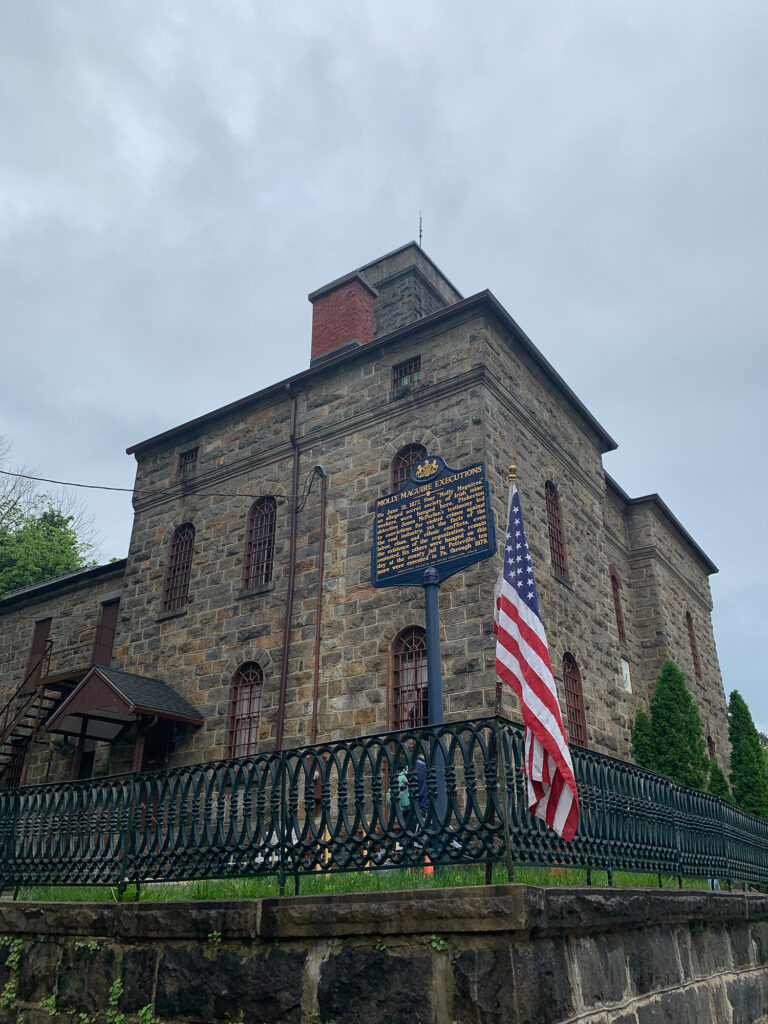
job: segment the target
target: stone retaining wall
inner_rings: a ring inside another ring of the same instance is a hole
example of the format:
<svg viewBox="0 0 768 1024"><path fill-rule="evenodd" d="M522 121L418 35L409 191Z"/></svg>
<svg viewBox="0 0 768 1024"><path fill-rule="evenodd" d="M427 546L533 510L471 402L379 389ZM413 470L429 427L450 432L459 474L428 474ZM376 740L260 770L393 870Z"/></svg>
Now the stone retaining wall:
<svg viewBox="0 0 768 1024"><path fill-rule="evenodd" d="M90 904L1 903L0 930L11 965L0 966L0 1024L89 1024L96 1019L118 1024L140 1020L139 1011L151 1005L159 1022L197 1024L455 1024L672 1024L745 1024L768 1020L768 896L691 891L538 888L512 885L393 893L188 903ZM142 1024L153 1016L145 1009Z"/></svg>

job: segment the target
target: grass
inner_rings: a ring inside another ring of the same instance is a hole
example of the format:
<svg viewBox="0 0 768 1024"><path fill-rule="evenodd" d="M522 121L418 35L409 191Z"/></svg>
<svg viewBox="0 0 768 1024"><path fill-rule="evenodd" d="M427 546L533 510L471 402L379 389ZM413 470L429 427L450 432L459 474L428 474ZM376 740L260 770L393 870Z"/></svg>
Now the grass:
<svg viewBox="0 0 768 1024"><path fill-rule="evenodd" d="M318 872L300 876L300 895L319 895L470 886L482 886L486 880L484 866L459 865L443 868L426 877L420 869L371 871L365 872L324 874ZM278 897L279 891L277 878L272 876L263 878L209 879L186 882L152 883L141 886L139 896L140 901L181 900L216 900ZM18 898L23 900L69 902L110 902L118 900L117 889L105 886L42 886L21 889ZM516 867L514 882L535 886L583 886L587 884L587 870L535 867ZM654 874L616 872L613 879L614 886L637 888L659 888L659 877ZM504 865L495 863L492 874L492 884L502 884L508 881ZM687 889L708 889L707 879L683 879L683 887ZM592 885L607 886L607 872L592 871ZM677 888L677 877L662 876L663 888ZM123 897L124 902L135 899L135 886L129 886ZM293 895L293 880L289 878L286 885L286 895Z"/></svg>

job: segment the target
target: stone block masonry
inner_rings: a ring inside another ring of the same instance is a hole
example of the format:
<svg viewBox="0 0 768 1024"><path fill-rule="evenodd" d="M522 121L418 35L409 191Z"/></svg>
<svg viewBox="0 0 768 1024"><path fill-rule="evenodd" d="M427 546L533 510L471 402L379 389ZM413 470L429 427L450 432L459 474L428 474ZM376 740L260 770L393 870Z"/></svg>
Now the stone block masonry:
<svg viewBox="0 0 768 1024"><path fill-rule="evenodd" d="M22 949L15 962L0 952L0 1024L48 1024L54 1008L58 1024L105 1018L108 1007L132 1024L145 1006L164 1024L453 1024L756 1024L768 1015L768 896L684 891L548 888L501 886L242 901L117 904L0 903L0 930L5 950Z"/></svg>
<svg viewBox="0 0 768 1024"><path fill-rule="evenodd" d="M236 728L235 684L242 667L258 668L259 692L250 705L249 745L256 754L285 747L383 732L423 716L420 701L396 701L403 688L401 639L419 632L425 620L421 588L372 588L370 562L375 501L393 490L393 472L404 453L424 450L458 469L485 462L499 539L498 554L442 583L440 601L446 721L491 713L495 704L493 586L501 564L507 497L507 467L514 460L565 727L594 750L628 759L634 715L646 705L666 656L680 664L700 711L709 749L727 772L729 752L725 697L712 627L709 576L716 569L656 495L630 499L606 473L601 457L616 445L489 292L464 299L418 246L411 243L314 292L313 364L307 370L132 447L136 462L135 518L128 556L108 582L101 570L0 601L0 702L9 698L23 678L36 622L48 618L55 643L51 672L74 685L85 677L103 602L120 597L112 667L162 681L200 712L202 728L175 726L165 761L170 768L228 757ZM164 607L164 587L175 531L186 523L194 529L187 593L178 607ZM248 578L252 507L265 497L274 502L268 570L257 586ZM132 723L117 741L94 752L93 773L109 775L131 768L138 725ZM74 764L47 744L35 742L26 781L66 781ZM565 574L552 564L546 493L558 493ZM299 497L314 467L323 467L324 499L316 482L292 519L295 456ZM519 717L516 698L504 686L501 712ZM395 387L396 368L419 365L409 384ZM613 586L619 586L624 628L619 629ZM195 450L194 470L180 471L183 455Z"/></svg>

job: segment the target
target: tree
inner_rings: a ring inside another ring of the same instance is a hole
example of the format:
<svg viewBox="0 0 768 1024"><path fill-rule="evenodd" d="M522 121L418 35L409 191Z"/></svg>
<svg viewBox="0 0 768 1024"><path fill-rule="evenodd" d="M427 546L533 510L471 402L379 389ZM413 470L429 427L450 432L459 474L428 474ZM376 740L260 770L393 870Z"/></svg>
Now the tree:
<svg viewBox="0 0 768 1024"><path fill-rule="evenodd" d="M765 732L759 731L758 736L763 756L767 772L768 770L768 736Z"/></svg>
<svg viewBox="0 0 768 1024"><path fill-rule="evenodd" d="M632 735L631 747L633 755L637 764L644 767L649 767L653 759L650 734L651 727L649 718L643 709L638 709Z"/></svg>
<svg viewBox="0 0 768 1024"><path fill-rule="evenodd" d="M28 478L33 475L27 467L19 467L12 472L17 475L0 474L0 599L7 592L83 566L94 552L96 545L92 519L81 504L66 493L41 493L37 491L35 481ZM10 450L10 443L0 436L0 468L5 468Z"/></svg>
<svg viewBox="0 0 768 1024"><path fill-rule="evenodd" d="M708 792L712 795L718 797L730 803L734 802L729 786L724 773L716 761L713 758L710 762L710 775L708 787Z"/></svg>
<svg viewBox="0 0 768 1024"><path fill-rule="evenodd" d="M703 789L709 774L709 764L698 710L685 684L684 675L672 660L666 660L661 668L650 703L650 718L638 710L632 740L633 753L638 764L666 775L682 785Z"/></svg>
<svg viewBox="0 0 768 1024"><path fill-rule="evenodd" d="M728 707L729 729L729 737L731 745L731 764L730 781L735 803L743 809L763 817L768 817L768 773L758 733L747 704L736 690L731 693Z"/></svg>

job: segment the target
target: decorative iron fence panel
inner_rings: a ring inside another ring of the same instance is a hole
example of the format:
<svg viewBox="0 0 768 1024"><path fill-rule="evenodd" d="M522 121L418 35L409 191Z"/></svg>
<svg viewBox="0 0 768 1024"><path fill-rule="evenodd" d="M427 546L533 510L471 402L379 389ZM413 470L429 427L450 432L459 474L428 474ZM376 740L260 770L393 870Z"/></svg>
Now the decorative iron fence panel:
<svg viewBox="0 0 768 1024"><path fill-rule="evenodd" d="M0 792L0 887L43 884L108 884L123 889L127 883L292 874L421 866L426 858L439 864L488 863L505 858L507 834L512 863L633 871L692 877L735 878L768 886L768 823L709 795L683 787L629 763L576 746L571 748L580 795L580 826L572 843L567 843L529 814L526 803L522 727L505 719L486 718L403 732L372 736L194 766L73 783L26 787ZM500 750L503 776L498 772Z"/></svg>

